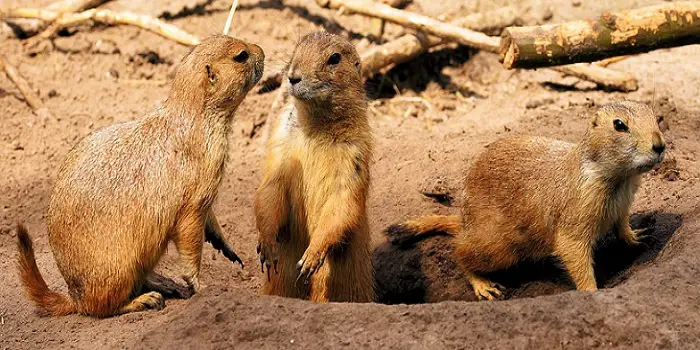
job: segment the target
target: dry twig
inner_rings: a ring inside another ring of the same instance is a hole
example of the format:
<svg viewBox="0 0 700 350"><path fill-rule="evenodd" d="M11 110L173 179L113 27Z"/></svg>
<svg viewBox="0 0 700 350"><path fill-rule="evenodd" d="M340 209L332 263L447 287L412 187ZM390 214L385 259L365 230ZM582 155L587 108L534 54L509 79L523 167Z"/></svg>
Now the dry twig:
<svg viewBox="0 0 700 350"><path fill-rule="evenodd" d="M24 79L16 68L8 63L5 57L0 54L0 67L5 73L9 79L11 81L15 84L24 97L27 103L33 110L37 116L48 119L53 117L48 109L40 98L34 91L29 83Z"/></svg>
<svg viewBox="0 0 700 350"><path fill-rule="evenodd" d="M451 24L445 23L423 15L407 11L396 9L384 4L368 0L315 0L320 6L335 9L341 8L372 17L380 18L393 23L417 30L468 46L491 52L498 52L500 40L482 33Z"/></svg>
<svg viewBox="0 0 700 350"><path fill-rule="evenodd" d="M100 9L93 9L78 13L71 13L60 15L56 12L41 9L27 8L20 8L8 12L8 17L37 18L49 21L56 20L39 36L46 39L51 38L60 30L64 28L80 24L90 20L101 23L112 25L123 24L136 26L150 31L160 35L166 38L188 46L193 46L199 44L199 39L177 27L155 18L130 12L115 12L110 10Z"/></svg>
<svg viewBox="0 0 700 350"><path fill-rule="evenodd" d="M28 22L18 23L14 23L19 25L24 33L33 35L39 33L44 29L59 16L66 13L80 12L97 7L109 1L110 0L64 0L50 4L44 9L27 9L27 8L0 10L0 18L23 18ZM31 13L21 13L28 10ZM36 11L43 12L37 15Z"/></svg>

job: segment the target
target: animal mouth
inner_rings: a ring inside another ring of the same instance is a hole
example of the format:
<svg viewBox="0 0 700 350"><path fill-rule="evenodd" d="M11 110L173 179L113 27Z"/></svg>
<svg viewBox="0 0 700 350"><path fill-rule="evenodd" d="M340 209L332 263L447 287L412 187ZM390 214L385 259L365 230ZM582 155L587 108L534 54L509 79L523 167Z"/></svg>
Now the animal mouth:
<svg viewBox="0 0 700 350"><path fill-rule="evenodd" d="M253 79L252 85L254 85L258 83L262 77L264 70L264 62L258 61L257 60L254 64L254 68L253 73L254 74Z"/></svg>
<svg viewBox="0 0 700 350"><path fill-rule="evenodd" d="M294 97L300 100L305 101L309 101L317 99L323 95L322 93L330 87L328 85L323 83L313 84L308 84L300 83L295 85L290 86L289 93Z"/></svg>
<svg viewBox="0 0 700 350"><path fill-rule="evenodd" d="M647 172L653 169L656 165L660 164L663 161L665 154L663 153L657 156L650 156L648 157L644 160L640 162L637 162L636 170L640 172Z"/></svg>

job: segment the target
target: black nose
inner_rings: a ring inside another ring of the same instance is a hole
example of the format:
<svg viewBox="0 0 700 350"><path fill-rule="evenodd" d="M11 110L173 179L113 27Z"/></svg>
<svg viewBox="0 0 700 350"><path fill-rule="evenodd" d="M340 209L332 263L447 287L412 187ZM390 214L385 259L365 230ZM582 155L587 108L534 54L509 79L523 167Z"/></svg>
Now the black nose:
<svg viewBox="0 0 700 350"><path fill-rule="evenodd" d="M667 146L663 143L658 143L660 144L654 144L652 147L653 151L659 154L663 153L666 147Z"/></svg>
<svg viewBox="0 0 700 350"><path fill-rule="evenodd" d="M295 85L301 81L301 78L291 77L288 78L288 79L291 85Z"/></svg>

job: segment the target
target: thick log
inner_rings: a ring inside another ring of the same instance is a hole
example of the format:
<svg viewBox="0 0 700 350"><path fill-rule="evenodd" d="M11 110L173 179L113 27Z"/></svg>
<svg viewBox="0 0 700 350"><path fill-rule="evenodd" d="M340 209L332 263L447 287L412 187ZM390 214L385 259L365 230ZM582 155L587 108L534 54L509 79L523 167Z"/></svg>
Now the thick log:
<svg viewBox="0 0 700 350"><path fill-rule="evenodd" d="M500 59L505 68L536 68L583 62L591 62L610 57L642 53L657 49L700 43L700 1L672 3L612 13L605 13L595 19L574 21L556 25L551 25L507 28L502 34L500 50Z"/></svg>
<svg viewBox="0 0 700 350"><path fill-rule="evenodd" d="M458 26L442 22L426 16L407 11L396 9L384 4L367 0L315 0L322 7L337 9L343 8L350 11L372 17L380 18L390 22L430 34L435 36L462 44L491 52L498 52L499 39L482 33Z"/></svg>

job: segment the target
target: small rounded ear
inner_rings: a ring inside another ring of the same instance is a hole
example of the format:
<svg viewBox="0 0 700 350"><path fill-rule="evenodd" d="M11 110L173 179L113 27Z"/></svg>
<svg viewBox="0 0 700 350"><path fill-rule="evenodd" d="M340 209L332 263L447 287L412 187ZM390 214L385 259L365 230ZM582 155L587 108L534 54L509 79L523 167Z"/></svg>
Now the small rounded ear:
<svg viewBox="0 0 700 350"><path fill-rule="evenodd" d="M210 85L214 85L214 84L216 80L216 75L212 68L210 64L206 64L205 68L207 72L208 78Z"/></svg>

